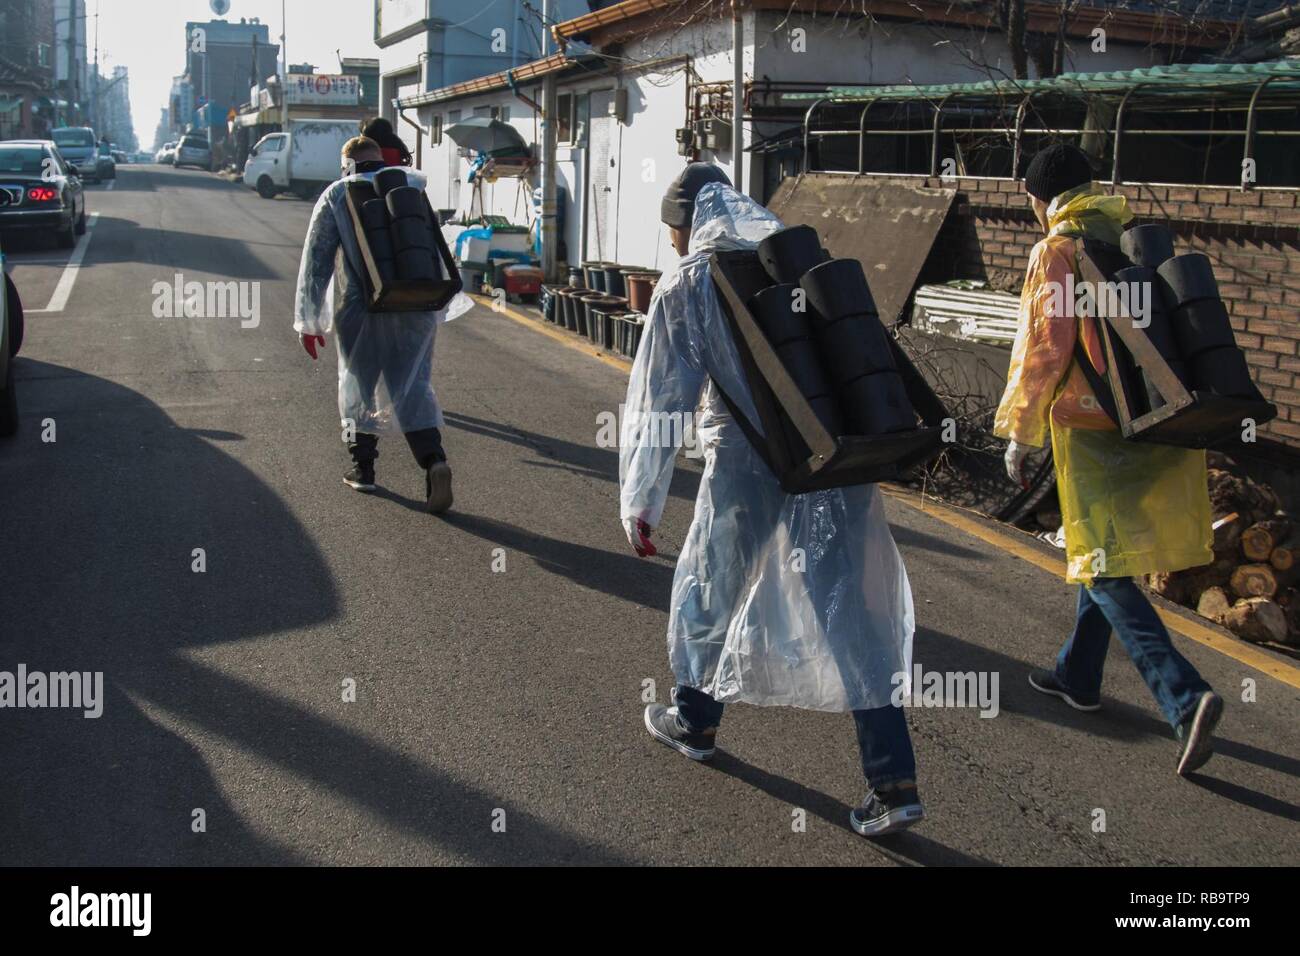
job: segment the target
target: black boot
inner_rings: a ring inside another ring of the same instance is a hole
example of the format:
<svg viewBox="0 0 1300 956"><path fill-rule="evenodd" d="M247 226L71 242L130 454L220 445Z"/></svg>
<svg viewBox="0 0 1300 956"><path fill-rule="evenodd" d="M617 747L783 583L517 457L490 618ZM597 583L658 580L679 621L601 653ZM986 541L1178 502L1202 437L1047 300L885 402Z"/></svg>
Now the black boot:
<svg viewBox="0 0 1300 956"><path fill-rule="evenodd" d="M343 482L355 490L365 493L373 492L376 488L374 462L378 456L377 446L378 436L358 432L354 441L348 443L348 450L355 466L344 475Z"/></svg>

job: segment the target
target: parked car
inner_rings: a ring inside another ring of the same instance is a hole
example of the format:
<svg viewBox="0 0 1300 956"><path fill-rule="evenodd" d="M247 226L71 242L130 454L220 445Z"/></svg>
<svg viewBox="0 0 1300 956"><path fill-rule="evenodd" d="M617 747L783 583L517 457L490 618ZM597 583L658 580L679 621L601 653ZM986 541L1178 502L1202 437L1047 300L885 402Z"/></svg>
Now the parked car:
<svg viewBox="0 0 1300 956"><path fill-rule="evenodd" d="M339 177L340 155L343 145L356 134L356 123L351 121L316 119L291 120L288 132L272 133L265 136L252 148L244 167L243 182L256 190L262 198L272 198L281 192L292 192L307 199Z"/></svg>
<svg viewBox="0 0 1300 956"><path fill-rule="evenodd" d="M14 376L14 360L21 347L24 330L24 317L22 305L16 288L5 269L3 250L0 248L0 275L4 287L0 296L0 438L14 435L18 425L18 414Z"/></svg>
<svg viewBox="0 0 1300 956"><path fill-rule="evenodd" d="M177 145L175 152L174 165L178 168L182 166L192 166L211 171L212 167L212 155L210 145L205 138L193 135L185 135Z"/></svg>
<svg viewBox="0 0 1300 956"><path fill-rule="evenodd" d="M170 165L174 159L175 142L167 142L155 154L154 161L159 164Z"/></svg>
<svg viewBox="0 0 1300 956"><path fill-rule="evenodd" d="M51 138L64 158L70 163L76 166L83 181L92 182L99 182L98 145L93 130L88 127L61 127L52 131Z"/></svg>
<svg viewBox="0 0 1300 956"><path fill-rule="evenodd" d="M0 230L17 229L36 231L54 235L59 246L69 249L76 245L76 236L84 234L86 227L85 195L77 166L68 162L54 141L42 140L0 140Z"/></svg>

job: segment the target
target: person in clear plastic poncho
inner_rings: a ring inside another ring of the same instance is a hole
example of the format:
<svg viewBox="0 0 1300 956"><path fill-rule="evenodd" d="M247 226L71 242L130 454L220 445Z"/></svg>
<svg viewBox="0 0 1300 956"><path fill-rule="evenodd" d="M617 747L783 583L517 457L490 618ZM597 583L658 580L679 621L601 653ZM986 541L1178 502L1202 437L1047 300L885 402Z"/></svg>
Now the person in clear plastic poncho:
<svg viewBox="0 0 1300 956"><path fill-rule="evenodd" d="M850 820L857 832L872 836L912 824L923 815L915 784L915 760L901 703L910 671L914 616L909 582L874 485L795 495L786 494L725 407L719 385L756 424L757 416L708 268L713 251L751 248L782 225L772 213L732 189L716 166L690 164L663 201L663 217L682 260L656 287L628 387L620 454L621 514L632 547L643 556L656 553L650 537L663 512L685 419L699 411L697 431L706 461L692 522L678 560L672 591L667 648L676 680L673 706L652 703L645 712L646 727L656 739L699 761L710 758L725 701L854 712L864 771L871 789Z"/></svg>
<svg viewBox="0 0 1300 956"><path fill-rule="evenodd" d="M361 493L375 491L375 464L380 434L402 434L425 475L426 509L432 513L444 512L452 503L451 474L441 440L443 417L431 380L436 331L444 313L422 312L373 314L368 311L361 252L346 201L346 185L354 181L371 181L384 166L379 145L366 137L356 137L345 144L341 158L344 177L327 187L316 203L308 229L297 285L294 327L312 360L330 332L337 335L339 411L353 467L342 480ZM423 189L426 181L413 170L405 170L409 185Z"/></svg>
<svg viewBox="0 0 1300 956"><path fill-rule="evenodd" d="M1124 224L1132 218L1123 196L1106 196L1093 182L1088 156L1072 146L1056 145L1034 156L1024 178L1035 215L1047 235L1031 251L1006 388L995 418L995 434L1010 441L1006 456L1008 475L1020 484L1023 458L1050 437L1065 535L1068 582L1080 584L1076 627L1051 670L1033 671L1030 685L1083 711L1099 710L1103 666L1112 628L1133 660L1179 739L1177 773L1188 774L1209 759L1212 734L1223 703L1173 645L1165 627L1133 578L1137 575L1199 566L1211 562L1211 521L1205 452L1124 439L1098 402L1074 356L1081 335L1084 354L1097 372L1105 373L1106 363L1096 323L1062 293L1076 265L1077 240L1085 237L1118 246Z"/></svg>

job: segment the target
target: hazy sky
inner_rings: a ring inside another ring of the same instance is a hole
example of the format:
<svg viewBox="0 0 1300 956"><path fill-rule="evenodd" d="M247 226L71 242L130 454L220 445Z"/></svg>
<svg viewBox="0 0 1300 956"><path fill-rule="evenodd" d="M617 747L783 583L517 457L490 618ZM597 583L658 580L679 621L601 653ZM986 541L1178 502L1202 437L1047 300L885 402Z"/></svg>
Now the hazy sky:
<svg viewBox="0 0 1300 956"><path fill-rule="evenodd" d="M126 65L130 72L132 114L141 148L151 148L160 109L166 105L173 76L184 72L185 22L216 19L207 0L86 0L87 12L93 17L98 6L100 71L109 75L113 66ZM379 56L373 41L373 0L286 0L288 52L293 63L311 62L322 72L338 72L337 49L344 56ZM222 18L232 22L256 17L269 27L272 43L280 43L282 0L231 0L230 9ZM88 40L93 52L95 21L89 20Z"/></svg>

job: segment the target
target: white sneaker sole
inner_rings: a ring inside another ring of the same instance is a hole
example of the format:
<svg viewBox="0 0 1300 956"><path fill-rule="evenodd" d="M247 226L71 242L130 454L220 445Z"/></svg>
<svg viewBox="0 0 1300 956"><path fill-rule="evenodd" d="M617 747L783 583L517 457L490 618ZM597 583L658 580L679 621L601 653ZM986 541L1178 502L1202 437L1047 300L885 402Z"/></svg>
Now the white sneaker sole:
<svg viewBox="0 0 1300 956"><path fill-rule="evenodd" d="M854 815L850 813L850 824L852 829L861 836L871 837L899 831L910 827L925 818L921 804L914 804L892 810L883 816L861 824Z"/></svg>
<svg viewBox="0 0 1300 956"><path fill-rule="evenodd" d="M1082 704L1076 701L1063 691L1041 686L1035 682L1031 673L1028 679L1029 685L1041 693L1059 698L1075 709L1082 712L1095 712L1101 709L1101 704L1088 705Z"/></svg>
<svg viewBox="0 0 1300 956"><path fill-rule="evenodd" d="M717 749L702 750L688 746L659 731L652 723L650 717L650 710L648 706L643 715L643 721L649 733L658 741L674 749L693 760L703 762L713 757Z"/></svg>
<svg viewBox="0 0 1300 956"><path fill-rule="evenodd" d="M1222 715L1223 706L1220 698L1207 693L1203 695L1193 719L1187 742L1176 769L1177 775L1184 776L1195 771L1205 764L1213 756L1212 743L1212 735Z"/></svg>

